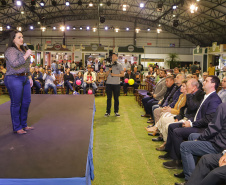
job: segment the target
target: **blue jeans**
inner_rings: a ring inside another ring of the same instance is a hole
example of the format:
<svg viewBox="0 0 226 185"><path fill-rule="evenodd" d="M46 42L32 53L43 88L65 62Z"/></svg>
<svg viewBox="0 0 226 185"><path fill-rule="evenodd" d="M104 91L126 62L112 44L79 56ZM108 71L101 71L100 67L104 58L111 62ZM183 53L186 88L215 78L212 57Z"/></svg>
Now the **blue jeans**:
<svg viewBox="0 0 226 185"><path fill-rule="evenodd" d="M36 94L40 94L40 90L42 87L41 88L41 83L39 82L34 80L34 85L36 92Z"/></svg>
<svg viewBox="0 0 226 185"><path fill-rule="evenodd" d="M190 133L188 140L190 141L186 141L182 143L181 142L180 149L183 166L185 176L185 180L188 180L195 168L195 165L197 160L197 156L202 156L206 154L216 154L218 153L209 141L201 141L199 140L195 141L200 135L200 133L192 133L191 135Z"/></svg>
<svg viewBox="0 0 226 185"><path fill-rule="evenodd" d="M56 85L54 84L45 84L44 89L45 93L48 94L48 90L49 88L53 88L53 90L54 94L58 94L57 93Z"/></svg>
<svg viewBox="0 0 226 185"><path fill-rule="evenodd" d="M31 100L31 89L29 80L27 76L26 76L6 75L5 80L5 84L8 90L10 97L11 101L11 105L10 109L12 122L13 126L13 131L17 131L22 129L23 128L27 127L27 121L28 111Z"/></svg>
<svg viewBox="0 0 226 185"><path fill-rule="evenodd" d="M66 88L66 94L69 94L69 88L72 92L73 90L73 86L72 88L73 83L72 85L67 79L64 83L64 84Z"/></svg>

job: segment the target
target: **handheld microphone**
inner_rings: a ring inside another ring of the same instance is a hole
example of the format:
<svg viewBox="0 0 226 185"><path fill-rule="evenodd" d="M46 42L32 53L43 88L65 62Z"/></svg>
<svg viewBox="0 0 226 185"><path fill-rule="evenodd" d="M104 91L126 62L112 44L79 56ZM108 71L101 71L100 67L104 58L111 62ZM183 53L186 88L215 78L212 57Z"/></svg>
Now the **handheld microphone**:
<svg viewBox="0 0 226 185"><path fill-rule="evenodd" d="M23 46L24 46L26 50L30 50L29 49L26 43L24 43Z"/></svg>

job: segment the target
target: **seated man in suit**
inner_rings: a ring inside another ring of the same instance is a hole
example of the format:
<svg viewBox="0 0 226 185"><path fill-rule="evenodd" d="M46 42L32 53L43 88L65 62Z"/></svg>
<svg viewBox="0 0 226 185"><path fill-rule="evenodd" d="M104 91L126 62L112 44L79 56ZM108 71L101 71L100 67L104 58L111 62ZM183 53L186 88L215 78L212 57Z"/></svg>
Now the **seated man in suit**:
<svg viewBox="0 0 226 185"><path fill-rule="evenodd" d="M140 116L143 117L150 117L151 115L151 110L152 106L158 104L159 101L164 98L164 96L167 90L166 83L165 84L166 76L166 72L165 70L161 70L160 73L160 79L154 88L152 95L153 96L148 96L143 98L142 101L145 111L145 114Z"/></svg>
<svg viewBox="0 0 226 185"><path fill-rule="evenodd" d="M124 95L127 96L127 90L129 86L134 87L134 93L136 88L137 90L139 85L137 84L135 75L131 70L129 67L127 70L127 72L124 77L125 80L127 77L128 81L129 79L133 79L134 80L134 84L133 85L129 85L129 83L125 83L125 81L123 85Z"/></svg>
<svg viewBox="0 0 226 185"><path fill-rule="evenodd" d="M226 150L226 137L225 139L226 131L226 103L223 103L219 105L214 117L212 121L208 124L208 128L205 129L203 133L194 133L190 134L189 139L189 141L183 142L180 147L183 166L185 178L185 181L188 181L195 168L195 167L197 156L201 156L207 154L216 154L222 152L225 148ZM179 184L181 183L177 183L175 184Z"/></svg>
<svg viewBox="0 0 226 185"><path fill-rule="evenodd" d="M172 161L164 162L163 165L165 168L172 169L182 168L181 158L180 153L180 145L184 140L188 139L188 136L192 133L201 133L208 127L208 123L212 121L215 112L219 104L223 103L222 102L218 95L217 96L216 89L218 88L220 81L218 77L214 76L209 76L203 84L203 88L206 93L203 100L200 105L193 119L191 117L189 120L181 122L176 123L169 125L168 132L167 142L165 148L167 152L168 153L163 156L158 156L163 159L165 157L173 159ZM196 79L192 79L190 80L194 80ZM196 92L195 95L193 96L196 96ZM187 100L188 102L188 97Z"/></svg>

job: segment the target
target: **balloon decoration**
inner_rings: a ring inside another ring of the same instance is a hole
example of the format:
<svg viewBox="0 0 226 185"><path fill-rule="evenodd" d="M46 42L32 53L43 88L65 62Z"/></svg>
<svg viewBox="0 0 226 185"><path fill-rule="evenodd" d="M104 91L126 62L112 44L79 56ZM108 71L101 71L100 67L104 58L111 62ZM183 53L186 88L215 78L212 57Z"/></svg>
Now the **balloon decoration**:
<svg viewBox="0 0 226 185"><path fill-rule="evenodd" d="M133 85L134 83L134 79L129 79L128 81L129 85Z"/></svg>
<svg viewBox="0 0 226 185"><path fill-rule="evenodd" d="M92 95L90 94L92 94L92 90L90 88L88 91L88 94Z"/></svg>
<svg viewBox="0 0 226 185"><path fill-rule="evenodd" d="M127 82L129 81L127 77L124 81L125 83L129 83Z"/></svg>
<svg viewBox="0 0 226 185"><path fill-rule="evenodd" d="M76 80L76 84L79 85L81 85L81 80Z"/></svg>

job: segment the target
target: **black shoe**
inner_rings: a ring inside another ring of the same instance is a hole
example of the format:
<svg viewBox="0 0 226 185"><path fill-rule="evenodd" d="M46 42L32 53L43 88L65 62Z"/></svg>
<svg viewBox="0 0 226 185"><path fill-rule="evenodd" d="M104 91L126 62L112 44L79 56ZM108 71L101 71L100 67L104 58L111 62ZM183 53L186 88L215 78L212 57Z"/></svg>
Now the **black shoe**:
<svg viewBox="0 0 226 185"><path fill-rule="evenodd" d="M186 185L187 183L187 181L180 183L175 183L175 185Z"/></svg>
<svg viewBox="0 0 226 185"><path fill-rule="evenodd" d="M183 165L182 167L182 164L180 160L171 160L173 161L168 161L163 163L163 166L168 169L182 169Z"/></svg>
<svg viewBox="0 0 226 185"><path fill-rule="evenodd" d="M155 142L159 141L163 141L163 138L159 136L159 137L151 139L153 140L151 141L155 141Z"/></svg>
<svg viewBox="0 0 226 185"><path fill-rule="evenodd" d="M154 133L148 133L149 136L159 136L161 134L157 133L153 134Z"/></svg>
<svg viewBox="0 0 226 185"><path fill-rule="evenodd" d="M183 172L176 174L178 173L174 174L175 177L180 178L185 178L184 172L182 171Z"/></svg>
<svg viewBox="0 0 226 185"><path fill-rule="evenodd" d="M171 156L170 158L169 153L164 154L166 155L161 155L157 158L161 159L166 160L171 160Z"/></svg>
<svg viewBox="0 0 226 185"><path fill-rule="evenodd" d="M109 113L104 113L106 114L103 116L108 117L111 115Z"/></svg>

